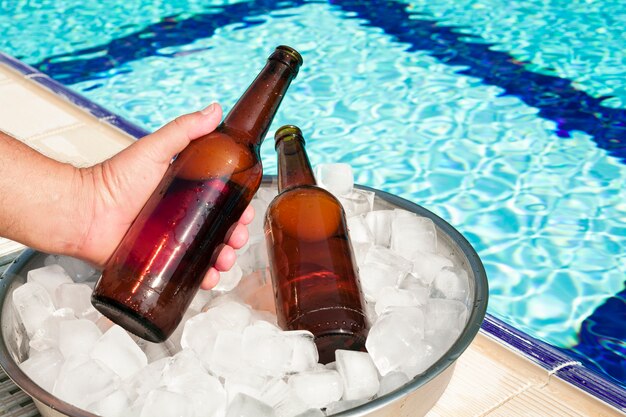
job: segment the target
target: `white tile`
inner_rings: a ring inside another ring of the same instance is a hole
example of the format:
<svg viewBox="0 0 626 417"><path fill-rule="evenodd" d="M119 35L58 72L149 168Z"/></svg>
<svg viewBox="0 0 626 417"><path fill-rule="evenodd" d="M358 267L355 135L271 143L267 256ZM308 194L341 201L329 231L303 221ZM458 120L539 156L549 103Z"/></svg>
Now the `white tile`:
<svg viewBox="0 0 626 417"><path fill-rule="evenodd" d="M76 117L47 100L43 96L37 94L20 83L0 84L0 126L4 130L22 140L28 142L28 138L49 131L73 125L80 122Z"/></svg>
<svg viewBox="0 0 626 417"><path fill-rule="evenodd" d="M553 376L547 371L498 341L480 332L476 338L458 360L453 376L445 392L426 417L582 417L616 417L622 415L618 411L593 397Z"/></svg>
<svg viewBox="0 0 626 417"><path fill-rule="evenodd" d="M116 154L130 144L131 140L116 134L112 130L103 128L96 123L92 124L88 124L69 130L40 137L33 141L30 145L45 155L60 161L70 163L76 166L89 166L102 161Z"/></svg>

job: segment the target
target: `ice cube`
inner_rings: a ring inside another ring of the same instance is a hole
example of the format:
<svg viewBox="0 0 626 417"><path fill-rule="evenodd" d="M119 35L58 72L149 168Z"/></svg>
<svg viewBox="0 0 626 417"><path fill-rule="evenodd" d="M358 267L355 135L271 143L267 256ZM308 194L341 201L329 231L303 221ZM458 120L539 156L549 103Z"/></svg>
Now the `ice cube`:
<svg viewBox="0 0 626 417"><path fill-rule="evenodd" d="M174 352L180 351L182 348L181 344L182 340L182 336L185 328L186 323L192 318L198 315L201 312L189 309L184 313L182 320L176 328L172 333L168 339L169 343L170 341L174 347Z"/></svg>
<svg viewBox="0 0 626 417"><path fill-rule="evenodd" d="M196 314L202 311L204 307L208 305L211 300L215 297L215 293L211 290L207 290L199 289L192 300L188 308L196 312Z"/></svg>
<svg viewBox="0 0 626 417"><path fill-rule="evenodd" d="M174 360L171 358L163 358L149 364L136 373L131 377L122 382L123 389L131 401L135 402L140 397L144 399L149 392L165 384L164 379L164 373L167 366ZM141 404L143 401L139 401Z"/></svg>
<svg viewBox="0 0 626 417"><path fill-rule="evenodd" d="M434 280L437 274L444 268L453 266L453 262L449 259L439 254L420 251L416 251L412 254L413 268L413 272L419 276L427 285L431 284Z"/></svg>
<svg viewBox="0 0 626 417"><path fill-rule="evenodd" d="M283 379L279 378L275 378L269 380L262 389L261 394L262 401L271 406L274 407L277 417L292 417L304 412L309 408L295 393Z"/></svg>
<svg viewBox="0 0 626 417"><path fill-rule="evenodd" d="M288 331L281 333L287 336L287 343L292 347L292 356L287 368L288 373L302 372L313 368L318 364L319 358L319 354L315 343L313 334L308 331Z"/></svg>
<svg viewBox="0 0 626 417"><path fill-rule="evenodd" d="M168 340L160 343L156 343L148 341L144 339L131 335L131 337L145 354L149 363L159 360L163 358L170 357L178 350L172 341Z"/></svg>
<svg viewBox="0 0 626 417"><path fill-rule="evenodd" d="M359 270L359 274L361 287L366 299L375 301L383 288L396 286L399 281L403 278L403 272L400 270L388 265L380 264L362 264Z"/></svg>
<svg viewBox="0 0 626 417"><path fill-rule="evenodd" d="M467 272L459 268L444 267L436 276L431 288L431 297L436 298L442 298L464 302L468 301L469 295L469 280Z"/></svg>
<svg viewBox="0 0 626 417"><path fill-rule="evenodd" d="M377 320L378 316L375 309L376 301L377 300L371 300L367 298L365 300L364 309L369 323L373 323Z"/></svg>
<svg viewBox="0 0 626 417"><path fill-rule="evenodd" d="M326 163L322 164L318 164L315 168L315 174L316 180L319 186L324 188L334 195L338 197L346 195L352 191L354 184L354 178L352 168L349 164L343 163Z"/></svg>
<svg viewBox="0 0 626 417"><path fill-rule="evenodd" d="M343 385L341 377L337 371L331 370L315 370L313 371L303 372L290 376L288 380L288 384L300 399L310 408L324 408L330 403L341 399L343 392Z"/></svg>
<svg viewBox="0 0 626 417"><path fill-rule="evenodd" d="M266 243L264 239L260 239L258 240L248 241L247 245L236 251L237 257L237 263L241 268L244 275L251 273L258 270L265 270L268 266L268 261Z"/></svg>
<svg viewBox="0 0 626 417"><path fill-rule="evenodd" d="M335 354L336 358L337 369L342 379L344 389L342 399L347 400L352 400L367 399L372 397L378 392L379 386L378 374L375 366L370 357L367 353L363 352L343 350L336 350Z"/></svg>
<svg viewBox="0 0 626 417"><path fill-rule="evenodd" d="M254 209L255 215L251 223L247 225L249 235L249 239L253 242L257 242L264 239L264 214L269 204L263 200L258 198L254 198L250 203Z"/></svg>
<svg viewBox="0 0 626 417"><path fill-rule="evenodd" d="M261 401L261 392L264 386L267 382L267 378L260 376L251 374L241 369L239 373L227 376L224 380L224 387L227 393L228 403L230 404L238 393L242 393L255 398Z"/></svg>
<svg viewBox="0 0 626 417"><path fill-rule="evenodd" d="M167 385L167 390L176 393L183 395L190 401L193 411L193 417L219 417L223 416L226 408L226 392L218 379L198 369L197 371L173 378Z"/></svg>
<svg viewBox="0 0 626 417"><path fill-rule="evenodd" d="M203 363L193 350L189 349L183 349L175 354L167 364L163 370L163 380L166 385L171 380L179 376L197 372L197 371L205 369Z"/></svg>
<svg viewBox="0 0 626 417"><path fill-rule="evenodd" d="M296 415L295 417L324 417L327 415L319 409L315 408L314 408L307 410L304 412Z"/></svg>
<svg viewBox="0 0 626 417"><path fill-rule="evenodd" d="M430 333L447 329L454 329L460 333L464 327L467 319L468 309L465 304L456 300L436 299L430 299L426 305L425 314L427 327L426 331Z"/></svg>
<svg viewBox="0 0 626 417"><path fill-rule="evenodd" d="M444 354L446 350L442 350L433 346L426 338L418 347L420 354L407 359L401 366L399 370L411 379L417 375L422 373L428 369L439 358Z"/></svg>
<svg viewBox="0 0 626 417"><path fill-rule="evenodd" d="M122 378L127 378L131 376L147 365L147 358L145 354L133 340L125 330L116 325L112 327L97 340L91 351L90 356L99 361Z"/></svg>
<svg viewBox="0 0 626 417"><path fill-rule="evenodd" d="M195 417L193 405L184 395L166 390L162 389L156 389L149 392L145 400L145 402L141 410L140 417Z"/></svg>
<svg viewBox="0 0 626 417"><path fill-rule="evenodd" d="M245 329L243 333L242 348L243 356L252 369L260 375L272 377L279 377L289 373L299 372L309 369L315 365L319 359L317 350L311 333L307 331L282 331L266 323L260 322Z"/></svg>
<svg viewBox="0 0 626 417"><path fill-rule="evenodd" d="M435 224L431 219L414 215L410 216L403 214L399 215L397 213L391 224L390 248L402 256L407 259L413 259L416 251L435 253L437 250L437 236Z"/></svg>
<svg viewBox="0 0 626 417"><path fill-rule="evenodd" d="M343 400L335 402L329 404L325 411L327 416L332 416L339 413L356 407L366 403L369 399L359 399L357 400Z"/></svg>
<svg viewBox="0 0 626 417"><path fill-rule="evenodd" d="M249 324L252 316L250 308L245 305L232 301L227 300L222 303L218 303L218 298L214 298L209 305L211 307L205 312L197 315L189 319L185 324L181 340L181 346L185 349L192 349L207 366L209 366L214 345L218 332L222 330L230 330L240 332Z"/></svg>
<svg viewBox="0 0 626 417"><path fill-rule="evenodd" d="M239 332L228 330L221 330L217 335L209 362L209 368L213 374L223 377L236 373L240 370L243 359L242 346L243 335Z"/></svg>
<svg viewBox="0 0 626 417"><path fill-rule="evenodd" d="M86 408L86 410L98 415L105 417L124 417L128 416L128 410L131 406L131 402L126 393L122 390L119 389L114 391L109 395L90 404Z"/></svg>
<svg viewBox="0 0 626 417"><path fill-rule="evenodd" d="M365 257L367 253L373 244L370 242L352 242L352 246L355 258L355 261L359 267L363 265Z"/></svg>
<svg viewBox="0 0 626 417"><path fill-rule="evenodd" d="M88 285L80 283L65 283L58 286L55 291L55 297L54 299L58 308L71 308L78 318L84 318L95 322L102 316L94 307L91 303L91 298L92 290Z"/></svg>
<svg viewBox="0 0 626 417"><path fill-rule="evenodd" d="M217 285L212 289L215 291L230 291L237 286L242 278L243 274L241 267L236 263L229 271L225 272L220 272L220 279Z"/></svg>
<svg viewBox="0 0 626 417"><path fill-rule="evenodd" d="M273 407L275 407L280 404L286 401L293 393L291 389L287 383L281 378L272 378L268 379L261 389L261 400L265 403Z"/></svg>
<svg viewBox="0 0 626 417"><path fill-rule="evenodd" d="M363 216L354 216L347 219L347 226L349 231L349 235L351 242L357 243L373 243L374 239L372 234L367 225Z"/></svg>
<svg viewBox="0 0 626 417"><path fill-rule="evenodd" d="M33 282L27 282L14 290L12 294L13 305L29 337L33 337L37 331L42 327L44 322L55 310L51 297L45 287Z"/></svg>
<svg viewBox="0 0 626 417"><path fill-rule="evenodd" d="M41 352L35 352L26 360L19 365L20 367L28 376L33 381L48 392L52 392L53 387L62 365L65 359L57 349L49 349Z"/></svg>
<svg viewBox="0 0 626 417"><path fill-rule="evenodd" d="M258 310L253 310L251 321L254 324L260 321L263 321L271 324L275 326L277 326L277 318L276 314L268 311Z"/></svg>
<svg viewBox="0 0 626 417"><path fill-rule="evenodd" d="M281 337L281 332L265 326L254 325L248 327L243 331L242 346L242 355L251 368L258 375L275 377L284 375L287 371L288 366L293 353L293 348L287 341L285 337Z"/></svg>
<svg viewBox="0 0 626 417"><path fill-rule="evenodd" d="M301 400L292 392L289 398L275 407L275 412L277 417L294 417L303 413L308 410L308 406Z"/></svg>
<svg viewBox="0 0 626 417"><path fill-rule="evenodd" d="M399 285L399 289L408 291L413 294L418 302L417 304L422 306L426 304L429 298L430 290L428 286L424 284L424 282L413 273L409 273L404 276Z"/></svg>
<svg viewBox="0 0 626 417"><path fill-rule="evenodd" d="M55 311L45 319L42 325L31 338L29 342L30 348L40 351L58 347L59 343L59 329L61 322L76 320L73 310L71 309L62 308Z"/></svg>
<svg viewBox="0 0 626 417"><path fill-rule="evenodd" d="M373 235L375 245L381 246L389 248L390 244L391 227L391 223L394 217L394 210L373 210L365 214L365 221Z"/></svg>
<svg viewBox="0 0 626 417"><path fill-rule="evenodd" d="M412 272L405 275L402 279L399 284L399 288L402 289L412 291L419 293L420 300L425 292L426 296L427 298L430 293L429 284L420 276L416 273Z"/></svg>
<svg viewBox="0 0 626 417"><path fill-rule="evenodd" d="M48 266L50 265L57 264L63 268L73 281L78 283L96 279L99 275L98 270L92 265L82 260L67 256L57 255L49 255L44 261L44 265Z"/></svg>
<svg viewBox="0 0 626 417"><path fill-rule="evenodd" d="M73 357L65 361L61 368L52 392L55 396L80 408L84 408L90 404L95 402L107 396L117 389L119 384L119 378L111 371L97 361L81 355Z"/></svg>
<svg viewBox="0 0 626 417"><path fill-rule="evenodd" d="M243 393L238 393L229 405L226 417L276 417L276 415L273 408L267 404Z"/></svg>
<svg viewBox="0 0 626 417"><path fill-rule="evenodd" d="M60 351L66 359L77 355L88 355L92 348L102 335L102 333L92 321L83 319L78 320L64 321L59 324L59 340L58 345Z"/></svg>
<svg viewBox="0 0 626 417"><path fill-rule="evenodd" d="M429 342L438 349L443 351L447 350L461 333L465 326L468 314L468 309L465 304L457 300L435 299L430 299L425 308L425 335Z"/></svg>
<svg viewBox="0 0 626 417"><path fill-rule="evenodd" d="M404 276L406 274L411 272L413 268L412 262L406 259L390 249L380 246L375 245L370 247L365 255L364 260L364 264L380 264L390 266L396 270L400 271L400 276Z"/></svg>
<svg viewBox="0 0 626 417"><path fill-rule="evenodd" d="M387 374L381 378L379 390L377 394L377 398L383 396L403 386L409 382L410 378L403 372L398 371L394 371Z"/></svg>
<svg viewBox="0 0 626 417"><path fill-rule="evenodd" d="M375 197L375 193L370 191L360 190L356 190L338 198L344 209L347 218L365 214L372 211Z"/></svg>
<svg viewBox="0 0 626 417"><path fill-rule="evenodd" d="M421 309L414 307L395 307L380 316L370 329L366 342L366 348L380 374L384 376L390 372L399 370L403 364L422 354L424 342L424 314Z"/></svg>
<svg viewBox="0 0 626 417"><path fill-rule="evenodd" d="M389 309L395 307L415 307L426 304L428 295L426 288L420 292L400 289L393 287L386 287L381 289L381 290L375 305L375 311L377 315L380 315Z"/></svg>
<svg viewBox="0 0 626 417"><path fill-rule="evenodd" d="M54 301L56 288L60 285L66 283L71 283L74 281L61 266L57 264L47 266L31 270L27 274L27 283L35 283L44 287L50 296Z"/></svg>

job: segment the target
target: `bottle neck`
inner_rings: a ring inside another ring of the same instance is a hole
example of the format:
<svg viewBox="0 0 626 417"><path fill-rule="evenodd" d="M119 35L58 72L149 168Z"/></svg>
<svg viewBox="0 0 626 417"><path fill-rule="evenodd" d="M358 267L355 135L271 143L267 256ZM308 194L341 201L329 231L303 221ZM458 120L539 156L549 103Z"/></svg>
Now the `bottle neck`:
<svg viewBox="0 0 626 417"><path fill-rule="evenodd" d="M235 137L241 142L253 145L260 146L266 134L281 102L291 82L295 78L299 67L289 60L294 58L288 56L284 57L283 54L274 52L263 69L230 111L222 123L219 130Z"/></svg>
<svg viewBox="0 0 626 417"><path fill-rule="evenodd" d="M310 162L304 146L304 141L300 138L296 136L290 136L281 140L275 145L278 153L278 187L279 193L294 187L306 185L317 185Z"/></svg>

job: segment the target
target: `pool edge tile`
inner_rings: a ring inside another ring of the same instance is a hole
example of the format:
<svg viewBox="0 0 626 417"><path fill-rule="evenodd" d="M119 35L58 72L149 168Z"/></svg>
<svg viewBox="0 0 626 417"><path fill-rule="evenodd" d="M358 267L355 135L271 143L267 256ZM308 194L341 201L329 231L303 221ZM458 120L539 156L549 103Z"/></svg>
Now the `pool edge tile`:
<svg viewBox="0 0 626 417"><path fill-rule="evenodd" d="M81 95L68 88L60 83L17 59L0 51L0 63L20 74L25 78L41 86L50 92L74 105L80 109L90 114L99 120L106 119L108 124L116 129L120 130L136 139L138 139L148 134L149 132Z"/></svg>
<svg viewBox="0 0 626 417"><path fill-rule="evenodd" d="M481 328L485 332L494 338L501 341L554 375L588 393L618 410L626 410L626 390L625 390L581 365L577 358L568 355L554 347L531 336L511 326L489 314L487 314Z"/></svg>

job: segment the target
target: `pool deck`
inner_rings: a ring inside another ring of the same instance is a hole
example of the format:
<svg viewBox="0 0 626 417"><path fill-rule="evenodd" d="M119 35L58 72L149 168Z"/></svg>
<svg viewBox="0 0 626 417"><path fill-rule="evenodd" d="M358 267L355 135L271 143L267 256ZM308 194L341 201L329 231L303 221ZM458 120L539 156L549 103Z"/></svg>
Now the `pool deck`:
<svg viewBox="0 0 626 417"><path fill-rule="evenodd" d="M463 355L458 360L450 385L427 417L514 416L571 417L595 417L626 416L625 410L620 410L561 378L564 369L580 367L579 363L563 361L550 367L542 366L525 351L516 349L515 343L508 343L483 329ZM78 103L75 97L68 97L54 81L0 54L0 129L10 134L49 157L79 166L88 166L108 158L133 142L140 131L124 124L120 119L97 108L85 109L85 103ZM0 416L26 417L39 415L33 404L0 370ZM0 238L0 270L23 249L22 245Z"/></svg>

